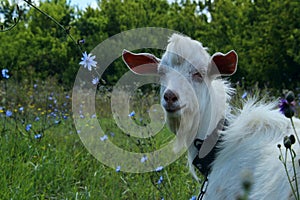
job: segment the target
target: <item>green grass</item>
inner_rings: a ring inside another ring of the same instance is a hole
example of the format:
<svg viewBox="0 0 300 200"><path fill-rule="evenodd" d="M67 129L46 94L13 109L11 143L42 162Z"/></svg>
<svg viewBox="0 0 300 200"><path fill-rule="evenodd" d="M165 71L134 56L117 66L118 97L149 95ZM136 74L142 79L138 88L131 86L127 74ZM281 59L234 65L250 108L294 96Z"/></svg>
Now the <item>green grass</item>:
<svg viewBox="0 0 300 200"><path fill-rule="evenodd" d="M2 90L0 110L0 171L1 175L0 182L0 199L123 199L189 199L198 193L199 186L189 173L186 155L182 157L159 172L135 173L118 172L113 168L107 167L91 155L83 144L74 126L71 110L71 99L65 97L69 94L58 87L54 86L50 83L39 83L36 88L33 84L27 83L22 87L8 80ZM140 139L129 137L120 130L112 118L109 108L109 97L99 97L97 108L98 119L106 134L113 133L114 137L108 137L112 142L122 148L137 151L147 151L161 146L175 136L164 128L161 133L150 139ZM6 117L6 110L13 111L12 116ZM133 106L138 115L144 112ZM26 127L29 123L33 127L27 132ZM161 176L164 178L161 184L157 183ZM37 134L42 134L41 138L35 138ZM23 111L18 110L23 107Z"/></svg>
<svg viewBox="0 0 300 200"><path fill-rule="evenodd" d="M1 189L0 193L1 199L160 199L163 197L166 199L189 199L193 194L197 193L198 186L189 174L186 165L186 158L184 157L166 168L161 172L157 172L140 174L136 174L117 172L113 169L105 166L91 155L85 148L75 130L71 129L72 120L68 120L63 123L44 132L43 138L37 140L21 134L14 130L8 130L2 133L0 140L1 151L0 166L1 175L0 184ZM164 178L163 184L159 185L157 183L161 174Z"/></svg>
<svg viewBox="0 0 300 200"><path fill-rule="evenodd" d="M33 81L17 84L12 80L5 80L0 91L1 102L0 107L0 189L0 199L121 199L188 199L198 194L200 186L191 176L188 169L186 154L159 172L135 173L118 172L113 168L107 167L90 154L81 141L76 129L72 118L70 93L57 86L53 85L53 80L48 80L44 82L35 81L37 88L33 83ZM97 97L97 115L100 125L113 143L121 148L137 152L146 152L161 148L166 143L175 136L165 128L158 134L148 139L140 139L129 136L121 131L113 119L110 108L110 94L98 92ZM147 96L140 90L132 102L131 109L136 111L136 124L149 123L149 119L146 111L150 105L159 101L157 91ZM245 89L238 87L238 93L233 100L233 105L240 105L241 96ZM6 117L6 110L13 111L12 116ZM263 96L270 93L265 89L259 96ZM24 130L29 123L33 127L28 131ZM255 93L259 89L248 90L249 93ZM162 183L157 183L161 176L163 177ZM41 138L34 138L41 133Z"/></svg>

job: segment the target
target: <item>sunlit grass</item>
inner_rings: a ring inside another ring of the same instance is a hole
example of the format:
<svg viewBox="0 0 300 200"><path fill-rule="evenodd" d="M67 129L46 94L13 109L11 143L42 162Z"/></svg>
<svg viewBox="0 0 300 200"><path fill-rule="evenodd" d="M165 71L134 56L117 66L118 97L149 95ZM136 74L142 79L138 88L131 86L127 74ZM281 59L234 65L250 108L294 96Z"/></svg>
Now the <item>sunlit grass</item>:
<svg viewBox="0 0 300 200"><path fill-rule="evenodd" d="M5 87L1 88L0 123L0 146L1 150L0 163L0 170L2 175L0 179L0 193L1 199L163 199L189 199L198 193L199 186L189 173L186 163L188 159L183 155L179 160L157 172L143 173L127 173L105 166L90 154L81 141L73 122L71 110L71 94L58 86L53 85L53 80L49 82L29 82L17 84L11 80L5 80ZM159 148L175 136L165 128L151 139L138 139L122 132L112 118L110 107L109 94L104 96L97 97L97 115L100 125L113 143L122 148L138 152L151 150ZM140 102L134 100L132 107L137 113L137 124L142 123L141 118L148 124L149 120L145 110L147 106L139 107ZM12 112L11 116L6 115L7 110ZM151 105L152 100L147 99Z"/></svg>

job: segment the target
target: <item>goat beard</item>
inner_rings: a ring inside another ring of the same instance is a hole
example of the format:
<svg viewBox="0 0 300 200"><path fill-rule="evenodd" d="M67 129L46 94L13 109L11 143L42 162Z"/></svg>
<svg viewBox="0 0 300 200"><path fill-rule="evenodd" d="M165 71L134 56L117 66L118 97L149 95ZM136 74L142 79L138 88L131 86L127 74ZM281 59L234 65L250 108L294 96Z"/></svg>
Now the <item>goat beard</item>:
<svg viewBox="0 0 300 200"><path fill-rule="evenodd" d="M178 118L169 118L168 120L169 126L172 126L171 130L175 133L176 133L176 141L175 141L173 149L175 153L177 153L183 150L183 148L187 149L193 142L197 134L198 129L199 125L200 116L200 112L195 112L196 109L192 111L191 109L185 109L182 113L182 115Z"/></svg>

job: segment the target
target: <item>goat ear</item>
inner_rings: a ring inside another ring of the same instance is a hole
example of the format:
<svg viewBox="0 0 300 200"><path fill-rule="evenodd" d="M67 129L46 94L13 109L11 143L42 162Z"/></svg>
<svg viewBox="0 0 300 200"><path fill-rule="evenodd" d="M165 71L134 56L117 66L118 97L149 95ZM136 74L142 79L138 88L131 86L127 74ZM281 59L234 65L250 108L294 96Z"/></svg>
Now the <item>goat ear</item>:
<svg viewBox="0 0 300 200"><path fill-rule="evenodd" d="M158 63L159 65L160 60L153 55L152 54L144 53L135 54L129 51L125 50L123 50L123 52L122 57L124 62L131 71L135 73L140 75L155 74L157 73Z"/></svg>
<svg viewBox="0 0 300 200"><path fill-rule="evenodd" d="M214 54L211 59L211 64L210 75L221 75L228 76L232 75L236 72L237 68L238 58L237 53L233 50L232 50L225 54L219 52Z"/></svg>

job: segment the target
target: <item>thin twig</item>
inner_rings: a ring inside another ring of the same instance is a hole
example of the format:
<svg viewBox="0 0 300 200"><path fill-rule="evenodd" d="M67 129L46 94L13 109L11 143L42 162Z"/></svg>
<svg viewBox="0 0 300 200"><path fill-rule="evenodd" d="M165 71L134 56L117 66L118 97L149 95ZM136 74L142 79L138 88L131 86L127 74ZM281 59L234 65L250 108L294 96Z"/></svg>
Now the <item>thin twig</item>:
<svg viewBox="0 0 300 200"><path fill-rule="evenodd" d="M47 13L40 9L28 0L24 0L26 3L35 9L48 18L52 21L58 26L65 31L65 32L71 39L76 45L79 49L82 54L83 52L80 45L77 42L70 33L70 28L66 28L56 20L56 19L49 15Z"/></svg>

